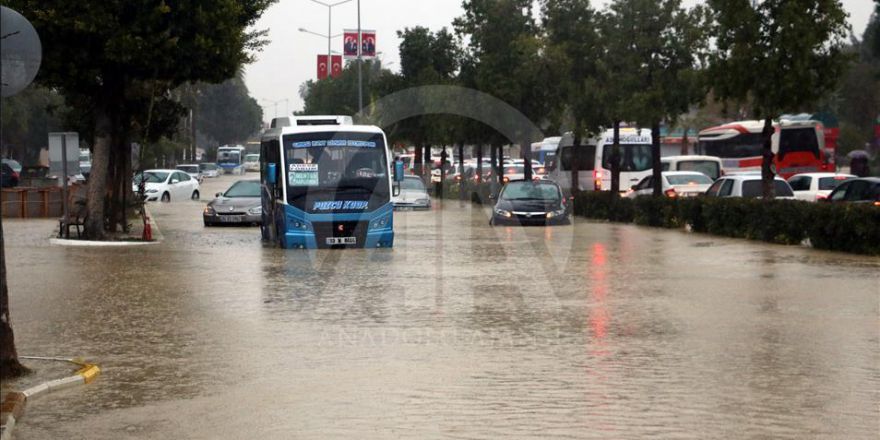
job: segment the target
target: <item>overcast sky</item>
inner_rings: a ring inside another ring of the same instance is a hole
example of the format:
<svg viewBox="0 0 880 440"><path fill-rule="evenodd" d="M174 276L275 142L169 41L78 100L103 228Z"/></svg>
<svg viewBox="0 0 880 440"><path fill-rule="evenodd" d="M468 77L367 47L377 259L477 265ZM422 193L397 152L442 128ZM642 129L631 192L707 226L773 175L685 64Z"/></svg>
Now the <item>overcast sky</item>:
<svg viewBox="0 0 880 440"><path fill-rule="evenodd" d="M327 8L308 0L280 0L266 12L257 25L256 29L268 29L270 42L258 56L258 60L247 67L246 82L252 96L256 98L264 108L264 117L268 120L275 116L276 108L278 115L302 109L303 104L298 92L300 84L316 77L316 54L327 52L327 39L298 31L300 27L326 36L328 21ZM451 26L452 20L462 14L461 0L361 0L361 24L363 29L373 29L377 31L377 50L383 52L380 56L385 64L393 70L399 70L398 39L395 32L405 27L422 26L435 30ZM850 23L859 38L867 24L874 4L871 0L842 0L844 7L849 14ZM340 34L344 29L357 28L357 0L332 8L332 34ZM332 42L332 50L341 51L341 38L334 38ZM686 6L692 6L701 0L682 0ZM337 3L343 0L322 0L326 3ZM594 4L605 4L594 0Z"/></svg>

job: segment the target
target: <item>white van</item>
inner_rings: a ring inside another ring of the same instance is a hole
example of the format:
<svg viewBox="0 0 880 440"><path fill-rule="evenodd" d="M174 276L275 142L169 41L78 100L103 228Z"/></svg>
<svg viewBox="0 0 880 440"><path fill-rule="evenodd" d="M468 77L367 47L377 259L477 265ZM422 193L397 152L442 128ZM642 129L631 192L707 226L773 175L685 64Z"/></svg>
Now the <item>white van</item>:
<svg viewBox="0 0 880 440"><path fill-rule="evenodd" d="M679 156L671 156L661 157L661 161L662 171L693 171L700 172L715 180L724 175L722 167L722 161L719 157L698 155L681 155Z"/></svg>
<svg viewBox="0 0 880 440"><path fill-rule="evenodd" d="M620 189L623 193L652 172L652 138L650 129L620 128ZM599 136L587 140L580 146L579 159L579 187L580 191L611 190L611 164L610 159L613 143L613 130L606 130ZM556 155L549 156L546 165L547 179L554 180L566 193L571 191L572 148L573 140L571 132L562 136Z"/></svg>

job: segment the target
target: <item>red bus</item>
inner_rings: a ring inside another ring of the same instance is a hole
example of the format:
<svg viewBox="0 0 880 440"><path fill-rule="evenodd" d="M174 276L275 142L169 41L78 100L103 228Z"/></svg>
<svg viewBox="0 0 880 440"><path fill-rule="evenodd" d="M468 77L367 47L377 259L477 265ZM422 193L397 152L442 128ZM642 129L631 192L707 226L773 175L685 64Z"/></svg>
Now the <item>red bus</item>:
<svg viewBox="0 0 880 440"><path fill-rule="evenodd" d="M775 164L778 175L785 179L796 174L811 172L835 172L833 160L825 149L824 127L820 121L798 121L782 120L773 123L774 133L772 137L772 150L775 155ZM726 173L750 171L760 171L761 167L764 140L762 134L764 122L752 120L733 122L702 130L699 134L698 153L721 158L723 169Z"/></svg>

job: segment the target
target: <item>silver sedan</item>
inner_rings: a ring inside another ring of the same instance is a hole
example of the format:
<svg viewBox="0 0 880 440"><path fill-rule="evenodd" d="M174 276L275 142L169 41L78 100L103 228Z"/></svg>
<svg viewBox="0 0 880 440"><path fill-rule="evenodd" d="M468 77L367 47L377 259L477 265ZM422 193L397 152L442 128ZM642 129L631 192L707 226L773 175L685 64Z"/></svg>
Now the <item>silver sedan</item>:
<svg viewBox="0 0 880 440"><path fill-rule="evenodd" d="M261 197L261 185L259 180L239 180L223 193L217 193L215 199L208 203L203 213L204 226L212 226L224 224L247 224L258 225L262 223Z"/></svg>

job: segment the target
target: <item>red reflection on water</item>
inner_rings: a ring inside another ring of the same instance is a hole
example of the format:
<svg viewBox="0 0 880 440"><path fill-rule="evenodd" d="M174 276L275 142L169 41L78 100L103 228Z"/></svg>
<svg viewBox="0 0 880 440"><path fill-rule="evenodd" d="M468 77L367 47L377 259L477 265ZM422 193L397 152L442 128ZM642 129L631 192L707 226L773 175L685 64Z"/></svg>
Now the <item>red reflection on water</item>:
<svg viewBox="0 0 880 440"><path fill-rule="evenodd" d="M591 304L589 309L588 322L592 336L592 355L607 356L608 352L605 342L610 322L610 315L606 302L609 288L607 254L605 245L601 243L595 243L592 248L589 271Z"/></svg>

